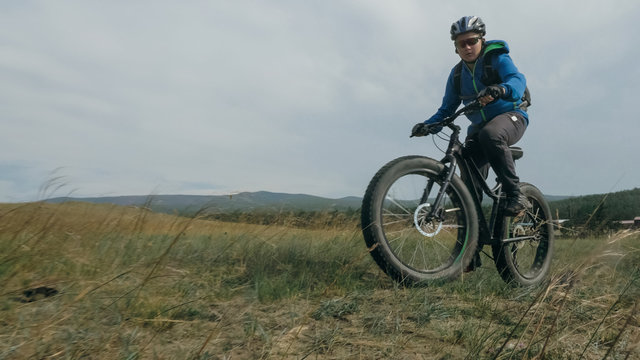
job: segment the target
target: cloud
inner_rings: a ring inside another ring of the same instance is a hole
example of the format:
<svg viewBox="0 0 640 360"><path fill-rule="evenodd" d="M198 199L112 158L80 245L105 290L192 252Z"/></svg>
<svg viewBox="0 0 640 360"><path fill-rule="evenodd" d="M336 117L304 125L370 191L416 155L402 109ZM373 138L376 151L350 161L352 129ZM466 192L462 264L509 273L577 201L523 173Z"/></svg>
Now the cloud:
<svg viewBox="0 0 640 360"><path fill-rule="evenodd" d="M0 165L9 170L0 176L0 201L33 198L48 171L63 166L80 195L149 193L153 191L178 193L235 190L269 190L335 196L360 195L377 169L393 157L417 153L440 157L429 141L407 139L410 126L430 116L440 104L447 74L458 59L448 38L450 22L466 14L480 14L488 25L488 37L508 40L514 60L527 77L533 96L532 123L522 142L526 154L518 168L522 178L540 185L549 194L606 192L622 170L612 159L630 160L639 147L631 136L637 128L631 102L639 72L626 64L639 55L631 31L640 5L628 0L612 4L590 1L573 4L548 1L506 4L496 1L465 5L410 1L342 1L338 3L281 1L195 2L80 2L68 0L54 3L24 2L0 5L0 106L3 129L0 140L10 150L0 154ZM640 177L638 170L622 165L626 176L616 185L621 189L633 187ZM590 159L598 159L601 170L594 176Z"/></svg>

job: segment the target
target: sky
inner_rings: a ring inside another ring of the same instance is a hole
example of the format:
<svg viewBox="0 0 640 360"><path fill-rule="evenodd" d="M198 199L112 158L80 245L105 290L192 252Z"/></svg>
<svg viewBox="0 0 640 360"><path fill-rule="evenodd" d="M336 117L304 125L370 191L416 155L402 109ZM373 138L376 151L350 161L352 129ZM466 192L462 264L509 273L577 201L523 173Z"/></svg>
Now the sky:
<svg viewBox="0 0 640 360"><path fill-rule="evenodd" d="M640 2L634 0L510 1L344 0L274 1L64 0L51 1L5 0L0 7L0 202L21 202L68 195L77 197L173 194L213 195L247 191L301 193L326 197L362 196L371 177L387 162L399 156L417 154L438 158L442 155L431 138L408 138L413 125L430 117L441 104L446 78L459 59L449 37L450 24L464 15L479 15L487 25L487 39L507 40L515 64L526 77L534 105L529 109L530 125L519 145L525 150L516 167L521 180L535 184L547 195L585 195L632 189L640 186L640 118L635 104L640 88L638 29ZM458 123L465 128L469 121L462 117Z"/></svg>

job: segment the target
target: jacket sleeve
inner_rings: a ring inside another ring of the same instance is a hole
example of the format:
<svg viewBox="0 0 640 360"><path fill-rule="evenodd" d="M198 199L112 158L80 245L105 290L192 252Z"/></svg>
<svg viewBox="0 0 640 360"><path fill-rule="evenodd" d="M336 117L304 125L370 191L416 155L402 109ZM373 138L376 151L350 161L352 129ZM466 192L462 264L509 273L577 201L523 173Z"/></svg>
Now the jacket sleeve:
<svg viewBox="0 0 640 360"><path fill-rule="evenodd" d="M506 52L495 57L493 66L498 72L498 74L502 80L501 86L505 88L504 100L517 101L521 99L524 93L526 86L526 80L524 75L518 71L511 58Z"/></svg>
<svg viewBox="0 0 640 360"><path fill-rule="evenodd" d="M461 102L460 98L456 92L454 84L454 70L452 69L451 73L450 73L446 84L445 93L440 107L435 114L428 119L423 122L429 124L436 124L441 122L447 117L453 114Z"/></svg>

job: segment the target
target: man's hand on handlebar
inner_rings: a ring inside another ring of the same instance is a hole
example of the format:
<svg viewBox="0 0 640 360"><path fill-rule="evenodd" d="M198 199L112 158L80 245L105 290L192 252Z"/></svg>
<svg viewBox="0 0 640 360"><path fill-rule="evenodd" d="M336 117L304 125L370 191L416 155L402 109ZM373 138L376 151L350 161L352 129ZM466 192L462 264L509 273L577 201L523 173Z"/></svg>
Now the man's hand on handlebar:
<svg viewBox="0 0 640 360"><path fill-rule="evenodd" d="M420 137L438 133L446 126L451 127L452 122L461 114L468 114L472 112L480 110L484 106L499 98L504 95L505 90L502 86L496 85L492 85L480 91L477 98L463 107L459 109L453 114L447 117L438 123L433 124L417 123L412 129L410 137Z"/></svg>
<svg viewBox="0 0 640 360"><path fill-rule="evenodd" d="M506 91L505 88L499 85L490 85L483 89L479 92L477 98L481 105L484 106L504 96Z"/></svg>
<svg viewBox="0 0 640 360"><path fill-rule="evenodd" d="M435 124L431 124L419 123L413 126L410 137L419 137L437 133L442 129L442 126L440 126Z"/></svg>

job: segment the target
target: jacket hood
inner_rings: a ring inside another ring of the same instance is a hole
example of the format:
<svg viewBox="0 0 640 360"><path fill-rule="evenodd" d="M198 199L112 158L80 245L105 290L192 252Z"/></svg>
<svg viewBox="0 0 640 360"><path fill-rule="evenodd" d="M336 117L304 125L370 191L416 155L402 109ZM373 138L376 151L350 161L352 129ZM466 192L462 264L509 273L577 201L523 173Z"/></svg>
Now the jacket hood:
<svg viewBox="0 0 640 360"><path fill-rule="evenodd" d="M502 40L489 40L491 41L486 41L485 46L483 50L483 55L485 55L490 52L503 53L509 53L509 48L506 42Z"/></svg>

